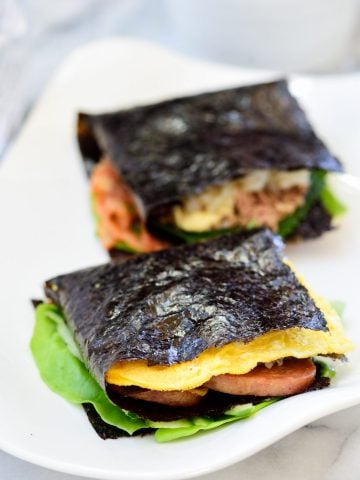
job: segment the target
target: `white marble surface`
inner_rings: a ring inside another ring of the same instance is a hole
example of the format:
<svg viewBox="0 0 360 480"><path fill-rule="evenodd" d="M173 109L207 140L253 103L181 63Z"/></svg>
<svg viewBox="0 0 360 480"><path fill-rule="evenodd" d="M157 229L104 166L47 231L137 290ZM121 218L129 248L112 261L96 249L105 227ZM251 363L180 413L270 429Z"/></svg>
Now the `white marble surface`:
<svg viewBox="0 0 360 480"><path fill-rule="evenodd" d="M359 478L360 438L360 405L324 418L301 429L255 455L233 466L206 476L197 477L202 480L264 480L355 480ZM0 451L0 480L80 480L80 477L50 471L17 459Z"/></svg>
<svg viewBox="0 0 360 480"><path fill-rule="evenodd" d="M139 36L171 45L172 39L162 1L150 2L139 0L66 0L51 3L50 10L48 0L18 0L27 24L26 34L0 48L0 153L8 144L10 136L18 131L26 115L54 69L74 47L91 39L117 34L127 34ZM227 469L201 478L209 480L219 479L276 480L288 479L297 480L353 480L359 478L360 438L360 405L320 420L296 432L256 455ZM79 478L47 470L19 460L5 453L0 453L0 480L69 480Z"/></svg>

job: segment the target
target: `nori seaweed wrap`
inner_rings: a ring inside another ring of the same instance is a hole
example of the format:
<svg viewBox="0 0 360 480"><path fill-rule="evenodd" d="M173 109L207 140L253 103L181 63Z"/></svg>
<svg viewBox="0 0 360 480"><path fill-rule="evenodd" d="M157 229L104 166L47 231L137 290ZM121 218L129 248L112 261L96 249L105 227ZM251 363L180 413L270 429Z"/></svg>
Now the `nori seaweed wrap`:
<svg viewBox="0 0 360 480"><path fill-rule="evenodd" d="M111 400L126 412L131 412L137 420L150 423L137 424L137 428L154 427L151 422L178 421L204 415L217 418L237 405L251 403L257 410L270 399L325 386L329 382L321 379L311 358L317 355L342 355L351 348L351 343L345 338L337 314L322 300L310 293L282 257L282 240L267 229L253 232L234 233L208 241L136 256L121 263L107 264L56 277L45 282L45 292L52 305L40 305L39 309L57 309L74 339L87 370ZM102 428L92 408L87 406L87 412L105 437L108 428ZM36 355L40 347L32 347L33 353L41 371L41 360ZM69 348L77 354L73 344L66 338ZM76 396L78 403L91 403L88 398L81 401ZM108 436L117 434L112 428ZM49 362L47 350L43 357ZM50 384L49 376L43 375Z"/></svg>
<svg viewBox="0 0 360 480"><path fill-rule="evenodd" d="M235 230L244 230L256 227L268 227L285 238L312 238L331 228L331 217L340 209L331 207L335 202L323 201L324 195L330 198L325 177L327 172L342 172L342 166L316 135L299 104L289 91L285 80L225 90L169 100L155 104L101 115L78 114L78 141L91 178L91 191L98 224L98 234L106 248L136 251L155 251L167 246L153 236L171 243L197 241Z"/></svg>

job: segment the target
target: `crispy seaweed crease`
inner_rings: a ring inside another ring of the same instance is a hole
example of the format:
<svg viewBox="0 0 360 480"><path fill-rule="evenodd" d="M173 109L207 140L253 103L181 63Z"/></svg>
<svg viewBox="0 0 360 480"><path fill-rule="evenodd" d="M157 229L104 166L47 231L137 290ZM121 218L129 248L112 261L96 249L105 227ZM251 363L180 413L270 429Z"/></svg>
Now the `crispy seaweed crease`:
<svg viewBox="0 0 360 480"><path fill-rule="evenodd" d="M302 168L341 171L343 167L316 135L294 97L289 93L286 81L277 81L270 83L237 88L176 99L152 105L101 115L79 114L78 137L81 151L86 161L95 162L105 152L121 172L125 180L140 199L148 216L154 208L178 201L185 196L202 191L207 185L224 182L254 169L267 169L290 170Z"/></svg>
<svg viewBox="0 0 360 480"><path fill-rule="evenodd" d="M122 360L139 359L147 360L149 364L168 365L192 360L205 350L235 341L247 342L269 331L300 327L318 330L327 330L326 322L323 315L289 267L282 262L282 241L267 230L257 232L232 234L207 242L182 246L150 254L141 255L117 264L108 264L57 277L46 282L45 289L47 296L62 308L70 328L74 333L88 367L103 387L105 373L114 362Z"/></svg>

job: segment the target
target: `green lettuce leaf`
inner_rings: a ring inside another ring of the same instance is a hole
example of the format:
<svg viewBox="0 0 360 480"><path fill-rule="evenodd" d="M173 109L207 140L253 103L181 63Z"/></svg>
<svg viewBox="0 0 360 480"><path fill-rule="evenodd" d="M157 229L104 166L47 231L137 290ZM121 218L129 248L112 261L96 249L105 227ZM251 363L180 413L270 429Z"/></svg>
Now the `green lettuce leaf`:
<svg viewBox="0 0 360 480"><path fill-rule="evenodd" d="M251 403L237 406L226 412L222 417L213 419L209 417L195 417L191 419L193 425L180 428L159 428L155 433L155 439L159 442L167 442L193 435L201 431L211 430L226 424L250 417L260 410L279 400L281 398L271 398L255 405Z"/></svg>
<svg viewBox="0 0 360 480"><path fill-rule="evenodd" d="M164 442L191 435L203 430L213 429L224 424L249 417L261 409L277 400L273 399L255 405L251 404L240 405L228 411L221 418L196 417L168 422L155 422L148 420L142 420L132 413L126 413L110 402L106 394L87 369L82 359L81 354L73 337L64 320L63 315L59 308L51 304L40 304L36 310L36 320L32 338L30 344L31 351L41 377L50 389L70 402L75 404L92 403L104 422L122 429L131 434L142 428L154 428L156 441Z"/></svg>
<svg viewBox="0 0 360 480"><path fill-rule="evenodd" d="M323 360L318 358L314 358L314 362L320 370L320 376L326 378L332 379L335 377L336 373L335 369L333 367Z"/></svg>
<svg viewBox="0 0 360 480"><path fill-rule="evenodd" d="M76 356L69 350L74 348L72 342L76 345L63 319L61 312L56 306L48 304L40 304L36 310L36 320L32 338L30 344L31 351L41 377L50 389L70 402L77 404L91 403L104 421L109 424L122 429L131 434L137 430L146 427L146 423L139 419L128 417L126 413L110 402L104 391L95 380L79 357L78 347ZM64 330L67 330L66 340L64 340ZM58 332L62 329L62 335Z"/></svg>
<svg viewBox="0 0 360 480"><path fill-rule="evenodd" d="M141 251L140 250L136 250L124 241L119 241L111 248L117 249L123 251L127 253L141 253Z"/></svg>
<svg viewBox="0 0 360 480"><path fill-rule="evenodd" d="M332 217L336 218L346 213L347 209L345 205L339 200L326 184L321 192L321 199L322 203L327 211Z"/></svg>
<svg viewBox="0 0 360 480"><path fill-rule="evenodd" d="M31 351L41 377L50 389L70 402L77 404L88 403L92 404L104 422L122 429L131 434L142 428L153 428L155 432L155 439L159 442L166 442L193 435L199 432L213 429L229 423L250 417L262 409L281 399L273 398L261 402L255 405L251 403L238 405L227 411L220 417L195 417L167 422L155 422L148 420L142 420L133 413L123 411L109 400L104 391L86 368L77 345L64 320L63 314L59 308L51 304L40 304L36 310L36 320L32 338L30 344ZM322 360L316 360L320 366L322 375L331 378L334 374L333 370Z"/></svg>
<svg viewBox="0 0 360 480"><path fill-rule="evenodd" d="M325 180L326 172L321 170L313 170L311 173L311 185L306 197L304 204L299 207L295 211L295 212L282 220L279 225L278 232L279 235L285 238L292 234L295 229L299 224L306 216L313 205L319 198L323 189L325 185Z"/></svg>
<svg viewBox="0 0 360 480"><path fill-rule="evenodd" d="M281 221L279 225L278 234L285 238L293 233L295 229L304 218L305 218L313 204L319 199L327 212L334 218L338 217L346 213L347 209L345 205L339 200L331 190L326 181L327 172L319 170L313 170L311 176L311 186L306 198L305 203L301 206L292 214Z"/></svg>

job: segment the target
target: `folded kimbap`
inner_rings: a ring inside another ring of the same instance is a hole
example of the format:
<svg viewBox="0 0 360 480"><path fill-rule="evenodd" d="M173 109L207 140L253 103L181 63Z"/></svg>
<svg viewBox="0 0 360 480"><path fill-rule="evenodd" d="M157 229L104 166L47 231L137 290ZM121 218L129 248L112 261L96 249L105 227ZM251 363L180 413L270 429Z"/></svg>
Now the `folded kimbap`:
<svg viewBox="0 0 360 480"><path fill-rule="evenodd" d="M331 229L333 217L344 209L328 188L326 178L328 172L342 172L342 166L317 136L295 98L289 92L286 81L275 82L219 91L170 100L159 103L101 115L80 114L78 121L78 138L81 151L90 172L92 204L97 221L97 232L105 248L141 252L155 251L166 247L167 243L192 242L220 235L229 231L266 227L286 238L314 238Z"/></svg>
<svg viewBox="0 0 360 480"><path fill-rule="evenodd" d="M318 356L342 357L354 346L345 336L339 316L332 307L309 290L282 256L282 240L268 230L227 234L220 238L136 256L120 263L107 264L56 277L45 282L46 301L37 307L36 324L31 344L32 352L43 379L56 392L72 402L83 404L95 428L103 438L156 430L156 439L163 441L185 436L248 416L280 398L327 386L333 373Z"/></svg>

